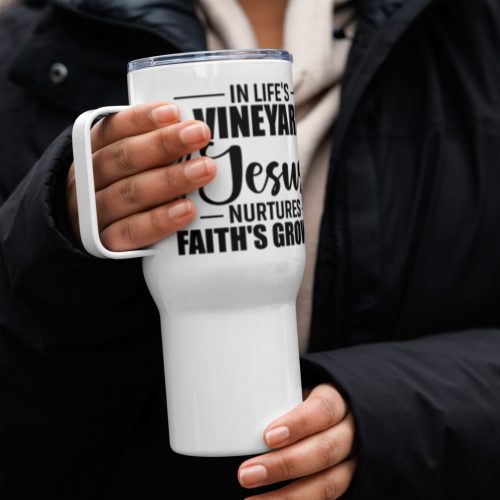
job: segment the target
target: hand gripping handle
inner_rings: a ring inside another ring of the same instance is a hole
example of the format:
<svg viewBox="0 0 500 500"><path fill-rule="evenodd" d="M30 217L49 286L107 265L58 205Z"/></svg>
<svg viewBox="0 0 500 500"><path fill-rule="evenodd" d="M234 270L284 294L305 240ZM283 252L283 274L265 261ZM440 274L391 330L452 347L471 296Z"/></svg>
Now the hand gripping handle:
<svg viewBox="0 0 500 500"><path fill-rule="evenodd" d="M150 256L154 254L154 250L148 249L118 252L111 251L105 248L100 240L97 216L91 144L91 127L95 120L99 117L122 111L129 108L129 106L109 106L85 112L78 117L74 124L72 134L77 200L79 223L82 242L86 250L94 256L103 258L122 259Z"/></svg>

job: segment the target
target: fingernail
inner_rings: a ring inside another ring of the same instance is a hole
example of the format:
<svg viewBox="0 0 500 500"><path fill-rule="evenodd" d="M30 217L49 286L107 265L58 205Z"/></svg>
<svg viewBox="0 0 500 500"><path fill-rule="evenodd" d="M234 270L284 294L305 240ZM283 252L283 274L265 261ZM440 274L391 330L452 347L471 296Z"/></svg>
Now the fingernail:
<svg viewBox="0 0 500 500"><path fill-rule="evenodd" d="M259 483L267 479L268 475L267 470L263 465L254 465L241 469L239 475L240 483L245 486L247 486Z"/></svg>
<svg viewBox="0 0 500 500"><path fill-rule="evenodd" d="M190 163L185 166L184 171L187 178L191 180L194 180L205 177L211 174L214 168L213 161L205 158L204 158L194 162Z"/></svg>
<svg viewBox="0 0 500 500"><path fill-rule="evenodd" d="M154 121L158 124L167 123L177 119L179 115L177 106L174 104L168 104L155 108L152 112L152 117Z"/></svg>
<svg viewBox="0 0 500 500"><path fill-rule="evenodd" d="M207 125L198 123L199 124L192 124L182 129L180 133L180 137L183 142L187 144L194 144L202 142L208 140L210 136L209 131Z"/></svg>
<svg viewBox="0 0 500 500"><path fill-rule="evenodd" d="M191 204L190 202L186 200L173 206L168 209L168 213L169 217L174 219L183 217L187 215L191 212Z"/></svg>
<svg viewBox="0 0 500 500"><path fill-rule="evenodd" d="M278 445L288 439L290 435L290 429L286 426L280 426L268 431L265 435L266 441L268 446L272 447Z"/></svg>

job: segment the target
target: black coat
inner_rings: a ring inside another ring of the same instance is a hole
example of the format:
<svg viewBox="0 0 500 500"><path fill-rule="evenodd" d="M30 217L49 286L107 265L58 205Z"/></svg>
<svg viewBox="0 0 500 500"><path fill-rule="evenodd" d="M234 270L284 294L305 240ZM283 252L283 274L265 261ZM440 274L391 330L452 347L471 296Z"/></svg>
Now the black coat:
<svg viewBox="0 0 500 500"><path fill-rule="evenodd" d="M310 352L302 357L305 384L331 380L348 399L356 421L358 467L351 493L352 499L500 499L500 169L500 4L493 0L364 0L346 74L325 199L318 254ZM219 498L239 498L235 469L242 459L197 459L172 454L168 445L158 313L146 289L139 262L99 260L84 254L72 240L64 204L65 175L72 159L70 127L79 112L104 105L126 103L126 61L144 56L205 48L204 34L189 2L180 0L137 1L52 0L9 9L0 16L0 169L1 499L77 499L172 498L172 485L184 486L187 498L199 498L211 492ZM62 82L53 76L53 63L64 63L70 72ZM182 469L193 475L189 484L182 483Z"/></svg>

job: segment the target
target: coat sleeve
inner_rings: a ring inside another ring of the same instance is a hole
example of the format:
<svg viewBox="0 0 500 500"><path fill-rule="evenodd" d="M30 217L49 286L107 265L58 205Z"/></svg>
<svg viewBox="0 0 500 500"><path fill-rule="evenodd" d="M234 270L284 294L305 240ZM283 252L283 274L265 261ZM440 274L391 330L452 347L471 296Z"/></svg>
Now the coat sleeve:
<svg viewBox="0 0 500 500"><path fill-rule="evenodd" d="M72 161L71 132L69 127L52 144L0 209L0 256L2 263L1 287L4 304L4 323L7 330L31 346L45 346L55 344L71 344L90 345L105 342L157 324L158 314L144 282L140 259L120 261L95 258L87 254L72 240L64 199L66 174Z"/></svg>
<svg viewBox="0 0 500 500"><path fill-rule="evenodd" d="M0 438L1 442L0 495L1 499L56 498L89 499L102 497L102 488L119 470L124 448L153 381L162 376L161 342L157 310L144 284L140 261L114 261L94 258L83 252L71 238L64 203L64 187L67 171L72 162L71 129L66 129L51 145L0 209Z"/></svg>
<svg viewBox="0 0 500 500"><path fill-rule="evenodd" d="M303 375L306 383L329 380L344 394L349 404L356 423L356 449L358 464L350 498L356 500L379 498L415 500L454 499L500 499L500 483L497 478L500 466L500 330L470 330L425 337L417 340L356 346L332 351L306 354L303 358Z"/></svg>

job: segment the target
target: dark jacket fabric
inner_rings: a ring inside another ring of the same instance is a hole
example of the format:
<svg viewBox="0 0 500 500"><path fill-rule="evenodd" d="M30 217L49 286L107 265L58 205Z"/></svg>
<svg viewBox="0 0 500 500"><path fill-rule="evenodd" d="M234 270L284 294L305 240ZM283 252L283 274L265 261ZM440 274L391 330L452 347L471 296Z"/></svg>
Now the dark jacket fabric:
<svg viewBox="0 0 500 500"><path fill-rule="evenodd" d="M500 4L493 0L360 0L359 20L343 84L342 103L334 137L318 251L310 348L301 360L305 386L330 380L347 398L356 422L357 472L348 496L353 499L500 499L500 326ZM99 106L127 103L126 62L143 56L205 49L203 30L188 0L138 1L51 0L11 8L0 15L0 434L1 441L0 494L1 499L78 499L177 498L174 491L183 491L182 498L241 498L250 494L237 486L236 471L242 458L201 459L174 454L169 448L158 313L144 283L140 261L112 261L90 257L72 240L64 202L65 177L72 160L70 128L79 113ZM53 78L54 63L64 63L69 73L63 81Z"/></svg>

